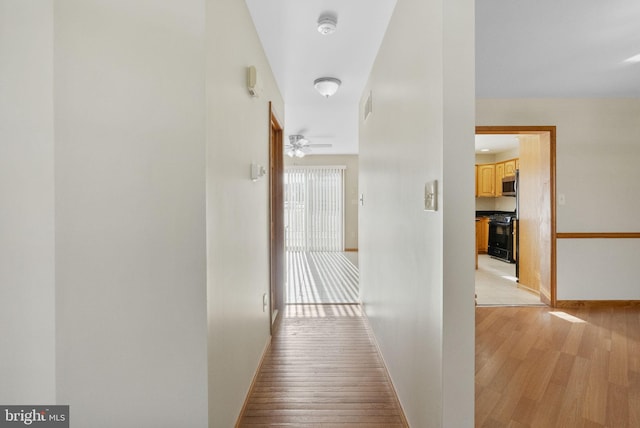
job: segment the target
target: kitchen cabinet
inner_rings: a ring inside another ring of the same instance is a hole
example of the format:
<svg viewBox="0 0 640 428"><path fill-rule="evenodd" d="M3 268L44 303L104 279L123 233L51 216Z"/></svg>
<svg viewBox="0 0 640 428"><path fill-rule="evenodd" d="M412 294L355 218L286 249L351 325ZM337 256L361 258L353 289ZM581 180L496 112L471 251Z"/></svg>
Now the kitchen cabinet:
<svg viewBox="0 0 640 428"><path fill-rule="evenodd" d="M478 253L486 254L488 251L489 224L489 217L480 217L478 221L476 221L476 244L478 249Z"/></svg>
<svg viewBox="0 0 640 428"><path fill-rule="evenodd" d="M505 164L506 163L503 162L495 164L495 196L497 197L502 196L502 180L505 175Z"/></svg>
<svg viewBox="0 0 640 428"><path fill-rule="evenodd" d="M478 165L475 165L475 196L477 199L478 195Z"/></svg>
<svg viewBox="0 0 640 428"><path fill-rule="evenodd" d="M511 159L513 160L505 161L504 164L504 176L514 176L517 168L516 159Z"/></svg>
<svg viewBox="0 0 640 428"><path fill-rule="evenodd" d="M475 165L476 189L475 197L502 197L502 178L509 176L514 176L519 166L519 160L518 158L492 164L487 164Z"/></svg>
<svg viewBox="0 0 640 428"><path fill-rule="evenodd" d="M484 164L482 165L477 165L477 180L476 184L477 190L477 197L495 197L495 164Z"/></svg>

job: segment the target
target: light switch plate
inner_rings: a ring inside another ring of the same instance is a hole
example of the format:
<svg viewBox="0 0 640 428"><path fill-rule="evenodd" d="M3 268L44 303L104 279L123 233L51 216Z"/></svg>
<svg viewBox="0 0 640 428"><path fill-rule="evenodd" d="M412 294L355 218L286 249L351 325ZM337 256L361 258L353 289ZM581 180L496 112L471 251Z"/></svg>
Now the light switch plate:
<svg viewBox="0 0 640 428"><path fill-rule="evenodd" d="M425 182L424 201L424 211L437 211L437 180L433 180L426 183Z"/></svg>
<svg viewBox="0 0 640 428"><path fill-rule="evenodd" d="M260 178L264 176L266 173L265 167L261 165L255 163L251 163L251 167L250 172L251 180L255 182L256 181Z"/></svg>

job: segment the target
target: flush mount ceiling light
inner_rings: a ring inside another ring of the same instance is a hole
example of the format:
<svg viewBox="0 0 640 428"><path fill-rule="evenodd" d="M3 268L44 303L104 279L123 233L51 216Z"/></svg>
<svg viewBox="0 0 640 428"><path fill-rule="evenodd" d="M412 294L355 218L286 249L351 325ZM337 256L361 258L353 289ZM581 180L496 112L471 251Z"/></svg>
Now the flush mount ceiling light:
<svg viewBox="0 0 640 428"><path fill-rule="evenodd" d="M342 82L339 79L330 77L323 77L315 80L314 85L315 89L322 95L327 98L335 94Z"/></svg>
<svg viewBox="0 0 640 428"><path fill-rule="evenodd" d="M327 35L332 34L336 31L337 25L337 19L336 15L329 13L325 13L320 16L318 20L318 31L323 35Z"/></svg>

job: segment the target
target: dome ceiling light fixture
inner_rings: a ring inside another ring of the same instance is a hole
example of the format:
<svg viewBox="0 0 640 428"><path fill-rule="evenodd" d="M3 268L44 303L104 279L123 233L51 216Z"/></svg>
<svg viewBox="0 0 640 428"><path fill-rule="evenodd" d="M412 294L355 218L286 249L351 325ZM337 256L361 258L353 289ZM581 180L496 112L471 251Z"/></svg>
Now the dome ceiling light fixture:
<svg viewBox="0 0 640 428"><path fill-rule="evenodd" d="M337 15L330 13L323 13L318 20L318 25L317 30L323 35L327 35L332 34L336 31L337 25Z"/></svg>
<svg viewBox="0 0 640 428"><path fill-rule="evenodd" d="M314 86L317 91L322 95L327 98L335 94L342 82L339 79L331 77L322 77L314 80Z"/></svg>

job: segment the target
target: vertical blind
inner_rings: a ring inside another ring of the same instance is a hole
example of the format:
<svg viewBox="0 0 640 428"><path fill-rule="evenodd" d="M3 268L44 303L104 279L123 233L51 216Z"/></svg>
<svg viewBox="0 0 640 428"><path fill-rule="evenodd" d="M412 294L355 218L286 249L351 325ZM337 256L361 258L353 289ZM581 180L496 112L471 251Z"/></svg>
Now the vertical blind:
<svg viewBox="0 0 640 428"><path fill-rule="evenodd" d="M284 197L285 213L285 241L286 249L290 251L344 251L344 174L345 166L331 166L329 167L285 167L285 193Z"/></svg>

